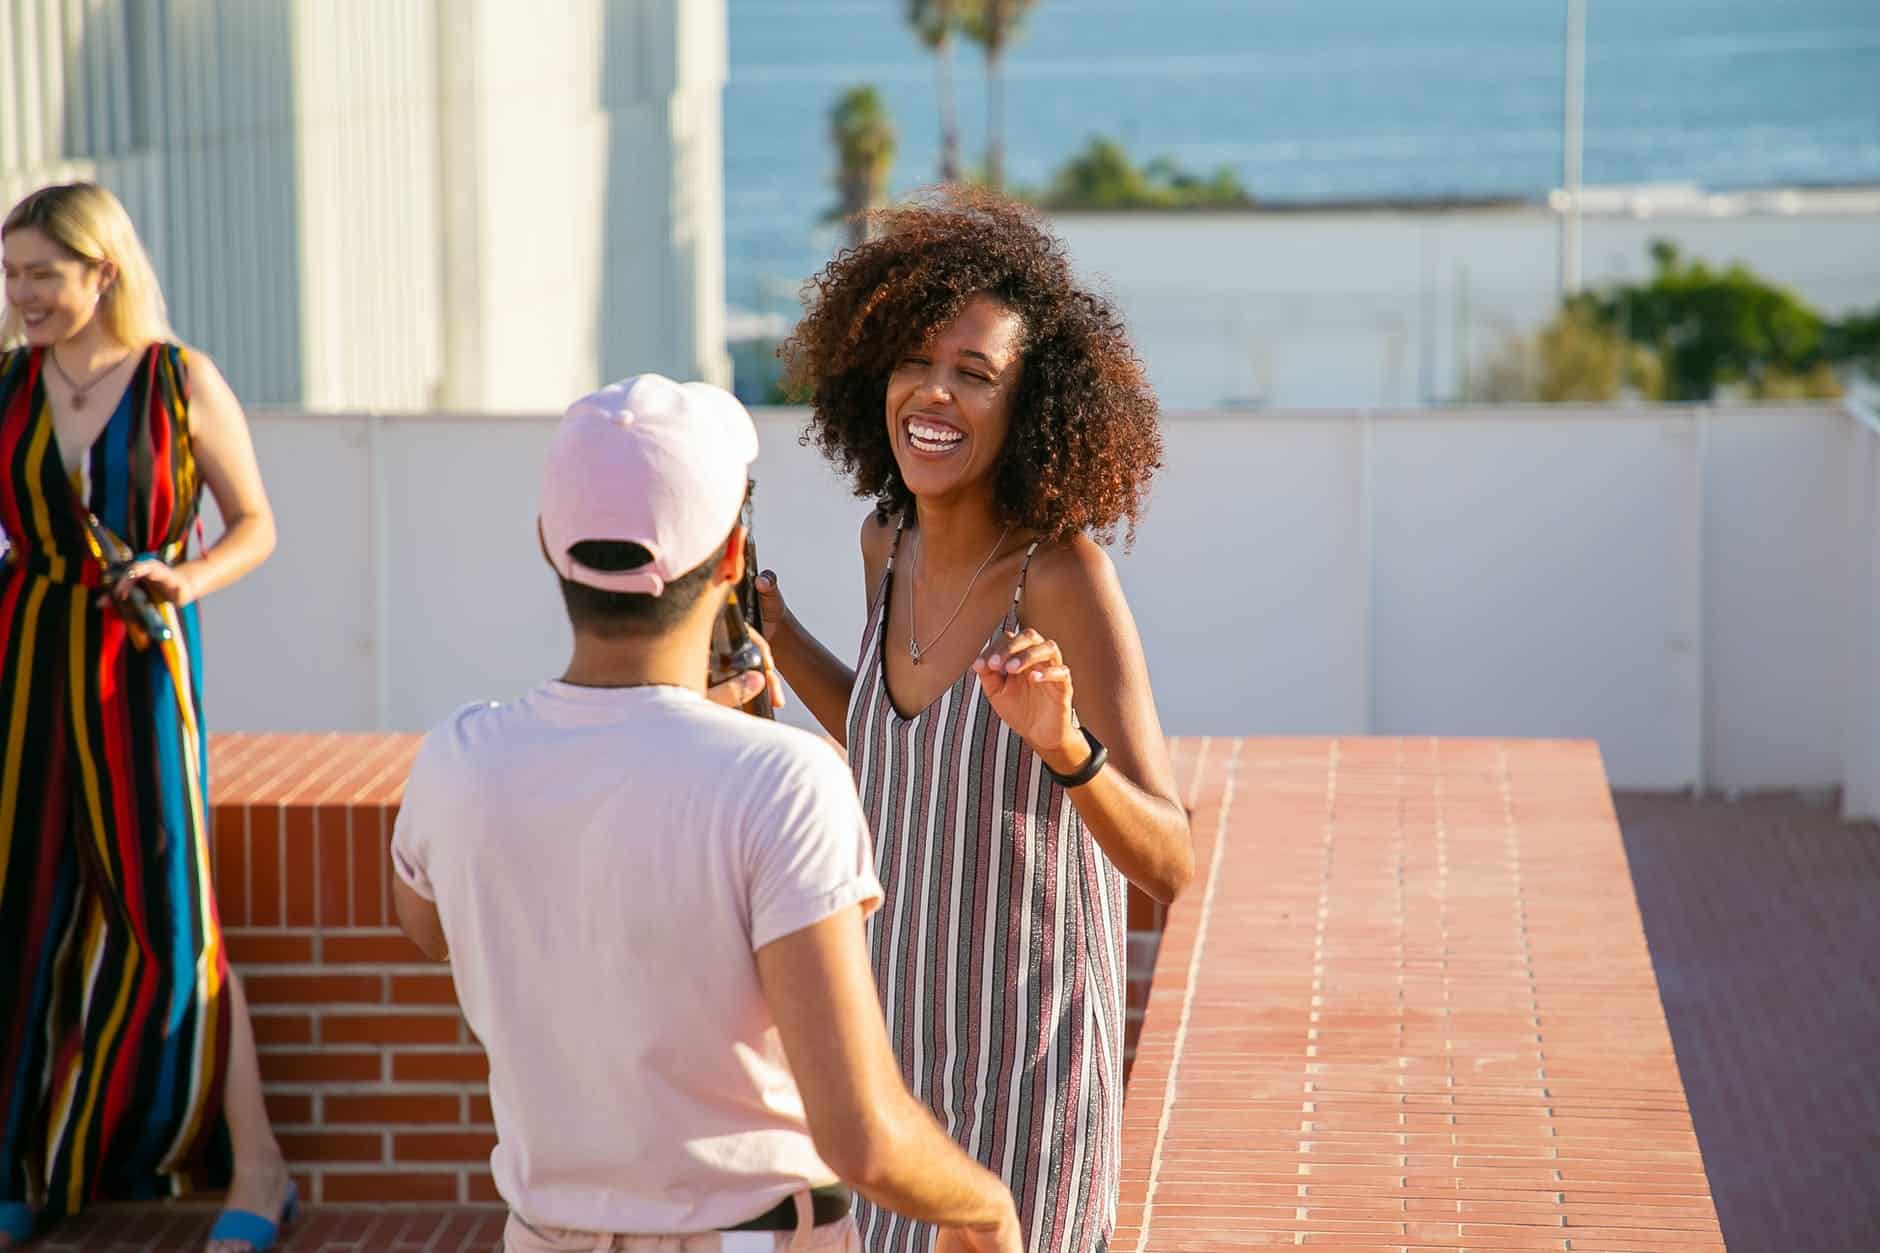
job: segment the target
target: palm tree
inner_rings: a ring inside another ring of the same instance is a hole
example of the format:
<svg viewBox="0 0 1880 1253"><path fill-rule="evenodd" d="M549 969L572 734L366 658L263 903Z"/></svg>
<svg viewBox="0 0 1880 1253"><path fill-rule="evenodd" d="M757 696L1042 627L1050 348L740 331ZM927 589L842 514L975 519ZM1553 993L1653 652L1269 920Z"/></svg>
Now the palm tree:
<svg viewBox="0 0 1880 1253"><path fill-rule="evenodd" d="M967 36L983 47L987 74L987 124L988 130L986 164L987 181L994 190L1002 190L1004 179L1003 95L1002 60L1005 50L1016 37L1024 18L1036 0L978 0L969 7L962 23Z"/></svg>
<svg viewBox="0 0 1880 1253"><path fill-rule="evenodd" d="M961 176L959 126L951 73L952 36L961 19L962 0L906 0L906 16L921 42L935 55L941 131L939 176L942 182L957 182Z"/></svg>
<svg viewBox="0 0 1880 1253"><path fill-rule="evenodd" d="M872 86L855 86L842 94L830 112L831 138L837 150L838 166L836 179L840 201L835 213L848 222L850 246L859 246L869 237L866 213L884 202L896 149L896 133L879 92Z"/></svg>

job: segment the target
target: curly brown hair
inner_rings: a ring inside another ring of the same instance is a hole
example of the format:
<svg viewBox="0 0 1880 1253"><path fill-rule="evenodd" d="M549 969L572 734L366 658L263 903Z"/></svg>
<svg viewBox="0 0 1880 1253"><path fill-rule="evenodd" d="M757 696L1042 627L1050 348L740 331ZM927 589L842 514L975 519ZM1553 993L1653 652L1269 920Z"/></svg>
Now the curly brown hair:
<svg viewBox="0 0 1880 1253"><path fill-rule="evenodd" d="M803 442L812 441L851 479L856 495L875 499L883 512L909 512L914 501L897 470L884 414L889 376L900 359L951 323L975 294L991 295L1019 316L1022 326L1020 380L996 474L995 499L1003 520L1060 540L1082 531L1108 543L1123 520L1132 541L1149 482L1163 459L1157 403L1112 302L1076 283L1061 245L1029 209L982 192L949 189L871 216L876 236L863 245L840 252L805 288L806 314L781 350L793 394L807 397L813 411Z"/></svg>

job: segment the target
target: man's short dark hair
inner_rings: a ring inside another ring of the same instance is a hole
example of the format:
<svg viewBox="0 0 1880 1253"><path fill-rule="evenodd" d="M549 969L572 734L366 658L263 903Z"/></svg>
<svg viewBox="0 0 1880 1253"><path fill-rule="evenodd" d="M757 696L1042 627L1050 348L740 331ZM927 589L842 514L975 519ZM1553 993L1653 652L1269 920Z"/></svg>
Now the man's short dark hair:
<svg viewBox="0 0 1880 1253"><path fill-rule="evenodd" d="M723 550L722 544L704 563L665 585L661 595L607 591L561 578L561 592L571 622L578 631L607 638L656 635L672 627L689 612L706 591ZM638 569L652 560L652 554L643 546L627 542L590 540L576 543L568 550L575 561L597 571L614 572Z"/></svg>

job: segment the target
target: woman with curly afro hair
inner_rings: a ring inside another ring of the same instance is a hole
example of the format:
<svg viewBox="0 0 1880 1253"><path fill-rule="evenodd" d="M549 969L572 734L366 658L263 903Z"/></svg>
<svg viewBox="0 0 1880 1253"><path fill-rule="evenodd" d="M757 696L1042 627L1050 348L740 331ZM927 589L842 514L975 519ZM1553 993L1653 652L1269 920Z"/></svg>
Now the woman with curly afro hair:
<svg viewBox="0 0 1880 1253"><path fill-rule="evenodd" d="M855 670L813 640L788 611L773 573L758 579L775 662L822 726L846 745L872 830L887 901L869 926L870 954L889 1030L906 1082L961 1145L1010 1184L1032 1253L1085 1253L1106 1248L1116 1217L1124 1029L1126 879L1160 901L1172 900L1193 875L1188 824L1158 720L1138 633L1102 540L1133 531L1161 452L1157 406L1113 306L1076 283L1060 245L1020 206L956 191L878 215L876 238L836 257L812 282L807 313L784 350L794 381L814 398L809 433L875 507L860 531L871 611ZM859 1222L870 1253L928 1250L935 1230L862 1203Z"/></svg>

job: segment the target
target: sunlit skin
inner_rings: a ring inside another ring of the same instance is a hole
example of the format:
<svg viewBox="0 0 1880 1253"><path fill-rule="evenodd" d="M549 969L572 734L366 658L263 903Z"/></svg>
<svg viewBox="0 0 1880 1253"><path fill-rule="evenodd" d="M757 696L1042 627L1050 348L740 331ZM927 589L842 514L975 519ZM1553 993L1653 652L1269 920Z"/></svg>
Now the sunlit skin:
<svg viewBox="0 0 1880 1253"><path fill-rule="evenodd" d="M97 315L100 300L119 276L114 263L78 258L36 227L20 227L6 233L0 247L6 303L21 313L27 347L45 349L57 367L41 372L60 454L68 472L77 469L110 419L149 345L117 342ZM273 551L276 530L241 404L207 354L188 353L190 442L199 472L225 523L225 531L210 551L172 566L152 559L132 564L115 592L125 596L135 582L154 600L184 606L245 576ZM240 980L230 975L232 1040L225 1102L236 1164L225 1204L270 1218L280 1211L290 1177L266 1113L249 1017ZM209 1246L210 1253L241 1253L249 1247L244 1241L220 1241ZM75 403L75 391L84 391L84 404ZM0 1250L12 1243L0 1235Z"/></svg>

